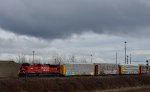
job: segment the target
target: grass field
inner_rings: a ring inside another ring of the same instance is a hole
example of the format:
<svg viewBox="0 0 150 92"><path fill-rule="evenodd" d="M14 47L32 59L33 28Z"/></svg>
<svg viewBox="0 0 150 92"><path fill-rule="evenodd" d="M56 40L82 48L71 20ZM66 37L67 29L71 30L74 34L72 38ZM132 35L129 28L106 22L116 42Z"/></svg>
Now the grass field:
<svg viewBox="0 0 150 92"><path fill-rule="evenodd" d="M150 88L150 77L148 76L140 76L142 77L136 76L110 76L108 77L69 77L57 78L59 77L53 78L1 78L0 81L0 92L149 92Z"/></svg>

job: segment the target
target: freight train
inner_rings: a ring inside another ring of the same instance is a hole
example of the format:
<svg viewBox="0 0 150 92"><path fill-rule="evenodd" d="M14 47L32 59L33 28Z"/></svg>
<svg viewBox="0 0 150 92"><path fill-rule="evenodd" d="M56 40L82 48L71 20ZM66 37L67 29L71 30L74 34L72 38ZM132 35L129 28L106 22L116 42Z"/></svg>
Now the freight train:
<svg viewBox="0 0 150 92"><path fill-rule="evenodd" d="M150 74L150 66L148 67L144 65L129 65L111 64L103 63L87 64L60 64L56 65L52 64L31 64L25 63L21 65L19 73L19 77L24 77L41 76L73 76L94 76L111 75L126 75L141 74L145 74L149 72Z"/></svg>

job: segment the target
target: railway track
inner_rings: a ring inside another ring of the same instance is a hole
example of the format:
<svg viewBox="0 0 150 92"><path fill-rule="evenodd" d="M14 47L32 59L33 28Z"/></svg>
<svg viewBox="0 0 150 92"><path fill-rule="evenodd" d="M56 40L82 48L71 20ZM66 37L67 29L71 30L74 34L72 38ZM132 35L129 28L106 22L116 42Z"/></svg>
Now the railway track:
<svg viewBox="0 0 150 92"><path fill-rule="evenodd" d="M130 76L137 78L141 77L145 77L150 76L150 74L146 74L144 75L116 75L102 76L77 76L63 77L0 77L0 80L16 79L22 80L26 79L30 79L30 80L34 79L39 80L57 80L57 79L61 80L74 79L78 79L85 78L83 79L89 78L87 79L92 78L96 78L100 79L98 78L103 79L111 78L122 77L132 77Z"/></svg>

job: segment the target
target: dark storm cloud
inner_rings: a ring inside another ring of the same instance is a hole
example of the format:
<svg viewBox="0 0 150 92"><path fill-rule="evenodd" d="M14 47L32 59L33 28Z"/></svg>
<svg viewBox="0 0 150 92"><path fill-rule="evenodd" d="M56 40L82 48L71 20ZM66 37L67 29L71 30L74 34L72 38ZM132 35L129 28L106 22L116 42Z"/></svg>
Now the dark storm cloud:
<svg viewBox="0 0 150 92"><path fill-rule="evenodd" d="M86 31L92 31L97 33L124 34L131 34L142 30L134 30L134 28L145 27L149 26L150 24L150 11L149 13L150 8L147 4L146 6L143 1L139 0L1 0L0 3L0 25L3 29L11 31L15 33L39 37L52 39L57 38L67 37L74 33L79 34Z"/></svg>

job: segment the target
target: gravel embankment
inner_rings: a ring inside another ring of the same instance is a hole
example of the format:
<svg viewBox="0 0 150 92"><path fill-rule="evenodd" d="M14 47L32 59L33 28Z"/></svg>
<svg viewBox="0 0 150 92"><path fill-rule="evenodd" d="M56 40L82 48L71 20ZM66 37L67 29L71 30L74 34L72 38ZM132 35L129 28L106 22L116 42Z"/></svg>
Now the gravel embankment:
<svg viewBox="0 0 150 92"><path fill-rule="evenodd" d="M134 91L137 92L149 92L145 90L149 90L150 86L150 76L107 76L105 77L66 77L58 78L60 77L52 78L1 78L0 81L0 92L85 92L83 91L90 92L96 92L101 91L101 92L105 90L105 92L121 92L120 90L122 89L126 91L121 91L124 92L135 92L133 91L127 91L128 88L131 88L139 90L144 90L142 91ZM149 87L149 88L143 88L145 87ZM142 89L139 88L143 87L142 88ZM114 89L114 91L111 90Z"/></svg>

